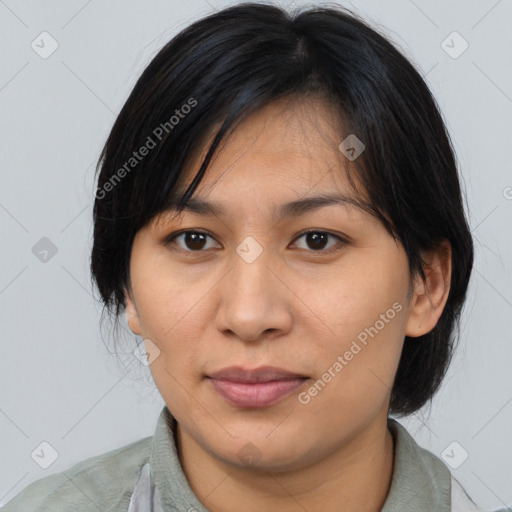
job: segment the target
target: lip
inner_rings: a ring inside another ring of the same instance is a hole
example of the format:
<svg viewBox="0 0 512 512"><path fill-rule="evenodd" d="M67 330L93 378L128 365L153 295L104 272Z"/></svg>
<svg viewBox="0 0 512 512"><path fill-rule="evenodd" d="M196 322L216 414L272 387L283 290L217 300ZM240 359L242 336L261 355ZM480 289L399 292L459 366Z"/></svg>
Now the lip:
<svg viewBox="0 0 512 512"><path fill-rule="evenodd" d="M208 380L212 383L213 389L231 404L241 407L255 408L268 406L277 402L294 391L306 381L308 377L276 367L266 366L251 370L240 367L230 367L213 373L207 376Z"/></svg>
<svg viewBox="0 0 512 512"><path fill-rule="evenodd" d="M253 369L247 369L240 366L232 366L220 370L207 375L207 377L217 380L224 380L243 383L257 383L281 380L302 379L307 377L307 376L296 373L274 366L263 366Z"/></svg>

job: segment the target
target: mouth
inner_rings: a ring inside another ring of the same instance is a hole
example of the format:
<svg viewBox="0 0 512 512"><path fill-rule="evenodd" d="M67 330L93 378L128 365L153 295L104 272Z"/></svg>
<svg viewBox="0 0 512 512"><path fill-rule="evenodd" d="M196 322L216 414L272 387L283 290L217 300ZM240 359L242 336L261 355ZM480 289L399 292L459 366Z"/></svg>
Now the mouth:
<svg viewBox="0 0 512 512"><path fill-rule="evenodd" d="M249 408L261 408L276 403L303 385L309 377L277 367L266 366L251 370L240 367L229 367L205 376L211 382L213 389L232 405Z"/></svg>

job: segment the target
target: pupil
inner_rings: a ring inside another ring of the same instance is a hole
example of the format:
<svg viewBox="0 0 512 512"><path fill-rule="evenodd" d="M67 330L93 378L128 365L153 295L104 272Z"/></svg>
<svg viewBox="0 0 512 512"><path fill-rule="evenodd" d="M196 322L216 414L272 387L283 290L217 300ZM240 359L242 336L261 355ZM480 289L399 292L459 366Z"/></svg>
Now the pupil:
<svg viewBox="0 0 512 512"><path fill-rule="evenodd" d="M325 233L310 233L307 235L308 243L312 242L312 248L315 249L322 249L325 245L326 240L327 236ZM318 242L322 237L324 243L320 242L320 247L317 246Z"/></svg>
<svg viewBox="0 0 512 512"><path fill-rule="evenodd" d="M186 245L191 249L201 249L204 245L204 235L201 233L187 233L186 236ZM203 240L200 240L200 237L203 237Z"/></svg>

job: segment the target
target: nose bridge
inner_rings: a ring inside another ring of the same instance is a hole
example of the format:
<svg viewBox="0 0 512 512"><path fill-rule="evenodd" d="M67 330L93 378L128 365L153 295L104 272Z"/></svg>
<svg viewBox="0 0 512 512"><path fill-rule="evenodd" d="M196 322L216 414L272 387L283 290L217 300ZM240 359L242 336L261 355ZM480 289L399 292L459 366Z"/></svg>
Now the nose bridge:
<svg viewBox="0 0 512 512"><path fill-rule="evenodd" d="M270 298L276 294L271 293L273 284L271 276L272 255L268 245L265 249L253 236L248 236L237 247L233 262L234 266L231 277L232 283L231 294L237 296L237 301L243 301L244 297L252 301L254 307L260 307L265 304L269 304Z"/></svg>
<svg viewBox="0 0 512 512"><path fill-rule="evenodd" d="M227 280L222 289L222 295L217 327L221 330L228 330L238 335L239 338L254 340L259 338L264 331L273 330L284 330L290 327L290 319L282 284L274 275L276 265L271 262L275 259L269 249L265 249L253 237L248 237L239 244L234 255L232 271L225 276Z"/></svg>

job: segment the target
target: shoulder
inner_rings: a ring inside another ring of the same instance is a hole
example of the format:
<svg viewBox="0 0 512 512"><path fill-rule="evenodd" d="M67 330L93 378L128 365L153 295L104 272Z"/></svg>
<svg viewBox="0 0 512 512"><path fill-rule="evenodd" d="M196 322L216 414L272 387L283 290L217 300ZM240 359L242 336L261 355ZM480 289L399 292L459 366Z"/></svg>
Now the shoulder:
<svg viewBox="0 0 512 512"><path fill-rule="evenodd" d="M127 510L131 494L139 476L142 466L149 460L152 437L148 437L122 447L84 460L76 464L67 470L42 478L31 483L1 509L4 512L82 512L95 511L116 512L120 510Z"/></svg>
<svg viewBox="0 0 512 512"><path fill-rule="evenodd" d="M462 486L452 475L451 478L451 494L452 512L483 512L481 508L476 505L466 492Z"/></svg>
<svg viewBox="0 0 512 512"><path fill-rule="evenodd" d="M431 510L450 510L454 512L482 512L481 508L476 505L453 475L448 467L441 459L425 448L421 447L404 427L395 420L390 419L388 424L396 439L394 486L390 489L400 495L401 499L409 492L414 503L418 502L424 507L428 504Z"/></svg>

